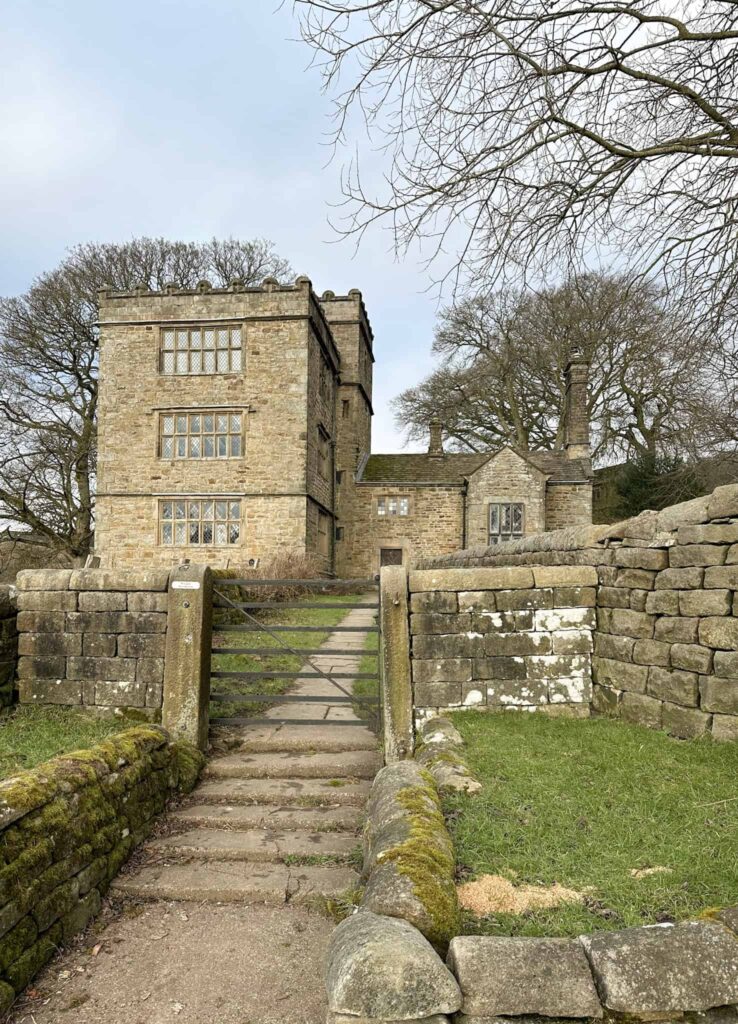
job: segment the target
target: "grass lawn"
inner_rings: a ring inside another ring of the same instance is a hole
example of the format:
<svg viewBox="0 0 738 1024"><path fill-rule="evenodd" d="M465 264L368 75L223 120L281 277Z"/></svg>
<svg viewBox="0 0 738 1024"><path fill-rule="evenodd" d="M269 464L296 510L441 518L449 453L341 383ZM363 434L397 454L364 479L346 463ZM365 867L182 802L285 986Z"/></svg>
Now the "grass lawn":
<svg viewBox="0 0 738 1024"><path fill-rule="evenodd" d="M325 631L311 632L279 632L274 636L258 630L220 631L214 624L214 647L244 647L274 650L275 654L249 655L213 655L212 670L253 672L264 671L298 671L306 658L301 655L293 655L282 650L284 643L298 651L307 648L318 648L328 637L332 627L337 626L348 613L349 609L332 607L337 604L353 604L361 601L359 596L322 595L316 594L304 599L306 603L319 603L322 607L315 609L283 609L256 613L265 625L305 625L325 627ZM261 679L250 681L237 678L216 678L212 680L212 692L239 694L267 693L277 695L288 692L294 683L293 679ZM245 703L229 702L211 702L211 718L239 716L260 717L272 704L266 701ZM285 715L289 718L289 707L285 704ZM232 587L223 591L230 597ZM237 623L237 613L230 614Z"/></svg>
<svg viewBox="0 0 738 1024"><path fill-rule="evenodd" d="M379 633L369 633L366 637L363 656L360 661L358 671L362 673L376 673L378 669ZM353 682L352 691L355 696L366 698L379 698L379 678L375 679L358 679ZM376 727L378 723L379 705L369 705L354 703L353 709L358 718L366 719L372 727Z"/></svg>
<svg viewBox="0 0 738 1024"><path fill-rule="evenodd" d="M495 715L460 713L452 717L467 744L467 761L484 785L477 797L455 796L444 801L456 846L461 882L486 874L501 875L520 885L561 885L584 894L584 902L543 909L530 909L521 914L499 913L464 920L466 933L567 936L593 931L689 918L710 907L738 904L738 744L675 740L662 733L603 719L585 720L549 719L540 714L510 713ZM652 868L670 869L633 877L631 871Z"/></svg>
<svg viewBox="0 0 738 1024"><path fill-rule="evenodd" d="M10 713L0 718L0 779L9 777L21 770L27 769L60 754L91 747L111 734L136 724L122 719L103 718L82 712L78 707L48 707L18 706Z"/></svg>

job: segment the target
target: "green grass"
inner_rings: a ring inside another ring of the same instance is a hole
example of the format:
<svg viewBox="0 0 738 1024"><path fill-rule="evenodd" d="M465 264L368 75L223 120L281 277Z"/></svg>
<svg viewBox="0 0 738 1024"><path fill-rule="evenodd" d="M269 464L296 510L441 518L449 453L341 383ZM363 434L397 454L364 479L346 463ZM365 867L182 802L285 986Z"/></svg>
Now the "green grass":
<svg viewBox="0 0 738 1024"><path fill-rule="evenodd" d="M705 740L684 742L669 738L666 734L607 720L568 720L521 713L494 715L459 713L452 717L467 743L467 761L484 785L477 797L453 796L444 801L455 841L461 881L485 874L501 874L520 884L551 884L555 882L585 893L585 903L464 921L467 933L569 936L591 931L690 918L710 907L738 904L738 744L713 744ZM658 865L672 870L635 880L629 871Z"/></svg>
<svg viewBox="0 0 738 1024"><path fill-rule="evenodd" d="M89 748L113 733L132 726L131 722L116 718L103 718L87 714L75 707L52 707L17 706L11 713L0 718L0 778L6 778L22 770L31 768L57 755L80 749Z"/></svg>
<svg viewBox="0 0 738 1024"><path fill-rule="evenodd" d="M286 609L257 613L265 625L300 625L325 626L325 632L281 632L274 635L260 631L236 631L220 632L214 625L214 646L265 648L274 649L274 655L214 655L212 661L213 670L254 672L263 671L297 671L305 662L304 656L291 654L283 649L285 644L297 651L307 648L318 648L329 636L331 628L339 624L348 613L348 609L331 607L336 604L353 604L360 600L358 596L313 595L304 599L308 603L320 603L323 607L316 609ZM262 693L278 695L288 692L295 682L290 679L259 679L253 682L236 678L217 678L212 680L212 691L221 693L246 694ZM244 703L228 702L211 702L211 718L238 716L260 717L272 704L265 701ZM237 613L228 613L232 622Z"/></svg>
<svg viewBox="0 0 738 1024"><path fill-rule="evenodd" d="M378 667L379 633L369 633L366 637L363 656L360 661L358 669L359 673L377 673ZM380 694L379 679L355 679L352 686L352 693L356 696L362 698L379 698ZM357 702L352 705L355 714L360 718L365 720L375 728L378 722L379 706L362 704Z"/></svg>

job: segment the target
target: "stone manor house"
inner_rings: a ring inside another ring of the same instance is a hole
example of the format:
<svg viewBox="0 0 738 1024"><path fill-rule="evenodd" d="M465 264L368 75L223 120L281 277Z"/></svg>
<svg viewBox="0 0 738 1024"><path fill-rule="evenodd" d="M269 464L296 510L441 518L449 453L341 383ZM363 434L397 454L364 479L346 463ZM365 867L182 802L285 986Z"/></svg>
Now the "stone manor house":
<svg viewBox="0 0 738 1024"><path fill-rule="evenodd" d="M259 288L236 282L222 290L203 283L193 290L100 292L100 409L96 551L105 567L169 565L185 559L246 570L280 552L295 551L317 555L325 570L346 578L376 573L381 566L591 521L592 485L586 400L588 366L575 352L567 368L566 441L563 451L520 452L508 447L480 454L444 452L439 422L430 423L430 446L424 454L372 454L371 449L373 334L360 291L315 293L309 279L301 276L289 287L267 278Z"/></svg>

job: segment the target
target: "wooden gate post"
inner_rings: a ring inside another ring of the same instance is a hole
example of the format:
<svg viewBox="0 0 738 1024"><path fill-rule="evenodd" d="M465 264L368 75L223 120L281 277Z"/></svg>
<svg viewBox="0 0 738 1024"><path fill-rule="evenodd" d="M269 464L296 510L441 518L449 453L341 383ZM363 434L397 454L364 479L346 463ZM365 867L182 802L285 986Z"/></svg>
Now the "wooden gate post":
<svg viewBox="0 0 738 1024"><path fill-rule="evenodd" d="M408 575L405 566L384 566L380 573L381 674L384 732L384 746L385 764L411 758L414 750L413 700L411 670L408 593Z"/></svg>
<svg viewBox="0 0 738 1024"><path fill-rule="evenodd" d="M164 687L162 725L177 737L186 739L205 751L208 741L213 588L211 569L207 566L185 564L174 569L170 576L168 595L168 615L165 654Z"/></svg>

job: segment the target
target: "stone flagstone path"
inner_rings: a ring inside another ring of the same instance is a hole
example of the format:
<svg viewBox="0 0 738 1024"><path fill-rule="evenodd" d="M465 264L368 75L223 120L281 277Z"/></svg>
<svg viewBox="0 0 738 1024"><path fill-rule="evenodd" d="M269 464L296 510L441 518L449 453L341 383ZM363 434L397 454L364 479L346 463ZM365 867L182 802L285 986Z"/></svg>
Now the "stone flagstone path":
<svg viewBox="0 0 738 1024"><path fill-rule="evenodd" d="M359 878L349 860L359 844L364 804L381 759L375 734L365 726L339 724L356 718L351 707L330 702L341 691L324 679L298 679L291 693L325 697L325 701L275 706L265 718L326 719L326 725L248 725L233 730L237 741L227 754L213 756L188 803L170 814L173 833L146 843L134 866L113 883L114 892L145 901L141 918L115 920L102 934L103 950L128 950L126 959L69 951L42 973L35 986L40 989L56 976L68 975L46 1006L21 1007L13 1020L19 1024L56 1024L58 1012L74 1007L74 1020L80 1024L158 1024L173 1020L195 1024L322 1024L325 1017L322 958L334 921L309 909L316 897L336 898L357 884ZM323 669L345 672L357 671L367 634L333 632L313 661ZM340 625L371 625L376 617L372 609L353 609ZM334 656L329 648L355 649L357 654Z"/></svg>

